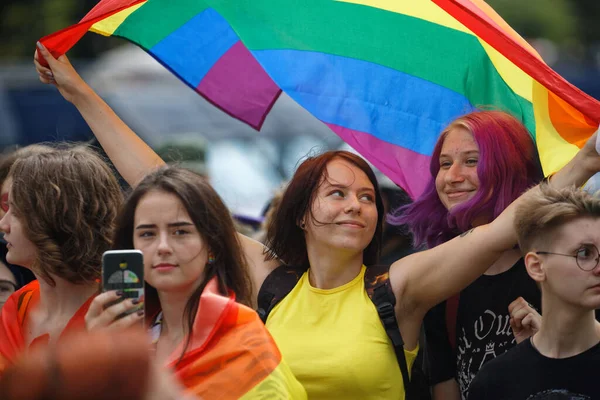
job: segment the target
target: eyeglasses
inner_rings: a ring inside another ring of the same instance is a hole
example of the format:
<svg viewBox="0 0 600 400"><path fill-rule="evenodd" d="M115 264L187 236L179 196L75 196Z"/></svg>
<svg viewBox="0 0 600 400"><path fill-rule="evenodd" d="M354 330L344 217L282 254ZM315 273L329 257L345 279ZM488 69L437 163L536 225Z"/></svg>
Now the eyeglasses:
<svg viewBox="0 0 600 400"><path fill-rule="evenodd" d="M5 302L17 289L16 285L14 283L7 280L0 280L0 302Z"/></svg>
<svg viewBox="0 0 600 400"><path fill-rule="evenodd" d="M598 264L600 260L600 256L598 248L594 245L590 244L584 244L576 251L575 255L550 252L542 251L535 252L535 254L548 255L557 255L575 258L577 264L580 269L584 271L591 271L595 269Z"/></svg>

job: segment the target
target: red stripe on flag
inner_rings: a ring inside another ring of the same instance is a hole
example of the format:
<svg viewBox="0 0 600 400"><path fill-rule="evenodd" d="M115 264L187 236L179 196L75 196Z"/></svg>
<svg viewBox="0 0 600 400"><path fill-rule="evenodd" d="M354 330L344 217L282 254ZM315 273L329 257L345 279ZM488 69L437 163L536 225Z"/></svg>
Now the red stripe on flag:
<svg viewBox="0 0 600 400"><path fill-rule="evenodd" d="M495 23L491 24L483 12L468 0L431 0L468 28L475 34L502 54L517 66L541 84L581 112L596 123L600 123L600 102L588 95L565 80L541 60L536 57L502 30Z"/></svg>
<svg viewBox="0 0 600 400"><path fill-rule="evenodd" d="M64 54L74 46L88 31L95 23L137 4L145 2L147 0L109 0L101 2L88 13L79 23L63 29L42 38L40 41L51 53L56 58ZM41 60L44 65L45 60Z"/></svg>

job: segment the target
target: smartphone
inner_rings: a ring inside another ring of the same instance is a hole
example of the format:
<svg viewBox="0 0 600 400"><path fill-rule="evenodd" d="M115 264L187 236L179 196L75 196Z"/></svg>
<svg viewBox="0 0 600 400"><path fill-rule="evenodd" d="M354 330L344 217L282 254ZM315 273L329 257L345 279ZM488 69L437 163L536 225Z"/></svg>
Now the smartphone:
<svg viewBox="0 0 600 400"><path fill-rule="evenodd" d="M117 319L144 309L144 270L143 255L140 250L131 250L111 250L103 253L102 264L102 292L114 290L123 291L123 296L118 300L110 303L106 305L107 308L121 301L128 299L138 299L138 306L118 316Z"/></svg>

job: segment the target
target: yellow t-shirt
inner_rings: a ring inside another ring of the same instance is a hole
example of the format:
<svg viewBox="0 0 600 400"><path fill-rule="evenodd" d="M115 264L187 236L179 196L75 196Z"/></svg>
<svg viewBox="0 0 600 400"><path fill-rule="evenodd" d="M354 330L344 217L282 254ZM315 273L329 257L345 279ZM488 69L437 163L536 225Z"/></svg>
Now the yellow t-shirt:
<svg viewBox="0 0 600 400"><path fill-rule="evenodd" d="M362 399L404 399L403 380L393 347L381 323L374 305L364 289L365 265L358 276L350 282L338 288L327 290L311 287L307 271L291 292L271 311L266 324L293 373L305 388L309 399ZM411 351L404 351L410 370L419 347Z"/></svg>

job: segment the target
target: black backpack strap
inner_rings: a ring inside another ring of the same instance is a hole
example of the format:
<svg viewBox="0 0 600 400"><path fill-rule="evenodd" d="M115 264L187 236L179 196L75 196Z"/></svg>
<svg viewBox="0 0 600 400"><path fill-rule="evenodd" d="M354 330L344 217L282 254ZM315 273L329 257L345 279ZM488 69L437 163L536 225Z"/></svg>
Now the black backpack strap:
<svg viewBox="0 0 600 400"><path fill-rule="evenodd" d="M281 265L271 272L265 279L259 291L257 302L258 303L257 312L263 323L266 323L268 316L274 307L288 294L292 291L306 270L306 268L285 265Z"/></svg>
<svg viewBox="0 0 600 400"><path fill-rule="evenodd" d="M389 281L389 266L372 266L367 268L365 275L365 288L368 295L374 304L385 330L393 345L395 353L403 378L405 393L405 399L410 400L413 398L408 367L404 351L404 343L398 324L395 313L395 308L396 300Z"/></svg>

